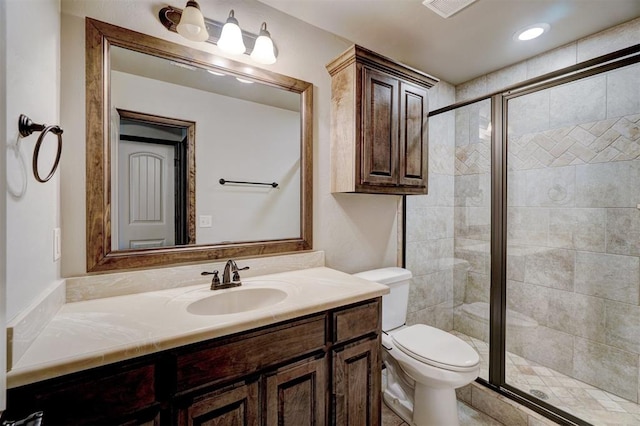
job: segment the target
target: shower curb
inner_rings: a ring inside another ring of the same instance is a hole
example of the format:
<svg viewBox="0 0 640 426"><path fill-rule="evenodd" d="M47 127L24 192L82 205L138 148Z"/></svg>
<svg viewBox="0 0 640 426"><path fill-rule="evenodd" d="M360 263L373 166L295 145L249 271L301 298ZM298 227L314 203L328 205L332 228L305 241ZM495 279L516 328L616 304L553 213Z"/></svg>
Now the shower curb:
<svg viewBox="0 0 640 426"><path fill-rule="evenodd" d="M472 383L456 390L457 398L468 405L505 425L512 426L551 426L559 424L526 407L476 382Z"/></svg>

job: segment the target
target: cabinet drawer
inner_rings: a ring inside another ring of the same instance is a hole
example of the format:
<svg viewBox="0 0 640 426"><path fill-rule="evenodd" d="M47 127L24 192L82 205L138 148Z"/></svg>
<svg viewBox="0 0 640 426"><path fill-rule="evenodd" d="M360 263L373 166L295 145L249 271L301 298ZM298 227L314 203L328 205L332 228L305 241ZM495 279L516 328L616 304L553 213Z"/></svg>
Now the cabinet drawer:
<svg viewBox="0 0 640 426"><path fill-rule="evenodd" d="M138 417L135 413L143 413L142 417L151 418L157 412L155 392L155 365L135 366L137 367L103 370L100 374L90 373L73 381L52 381L16 389L9 392L8 407L17 413L10 415L17 418L17 414L25 414L27 410L31 411L43 410L45 414L44 419L47 425L64 424L84 425L109 424L119 424Z"/></svg>
<svg viewBox="0 0 640 426"><path fill-rule="evenodd" d="M177 355L177 390L180 392L206 384L222 380L230 380L255 373L267 367L325 347L326 337L325 314L303 320L229 339L223 339L205 348Z"/></svg>
<svg viewBox="0 0 640 426"><path fill-rule="evenodd" d="M371 333L378 333L381 327L380 318L380 300L379 298L372 302L338 311L333 313L333 342L337 344Z"/></svg>

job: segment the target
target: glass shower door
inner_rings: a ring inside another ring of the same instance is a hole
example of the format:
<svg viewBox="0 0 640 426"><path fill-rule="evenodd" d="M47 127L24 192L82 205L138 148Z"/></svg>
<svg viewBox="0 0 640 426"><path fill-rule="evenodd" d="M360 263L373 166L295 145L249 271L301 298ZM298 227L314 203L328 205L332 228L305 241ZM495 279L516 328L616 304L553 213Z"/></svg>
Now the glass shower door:
<svg viewBox="0 0 640 426"><path fill-rule="evenodd" d="M467 342L479 353L481 360L480 378L488 380L490 323L490 309L491 255L490 251L491 229L491 99L485 99L454 110L455 116L455 167L454 190L454 260L456 264L454 271L454 316L453 333Z"/></svg>
<svg viewBox="0 0 640 426"><path fill-rule="evenodd" d="M640 424L639 394L640 380L640 65L635 64L509 98L507 102L507 199L506 384L594 424Z"/></svg>

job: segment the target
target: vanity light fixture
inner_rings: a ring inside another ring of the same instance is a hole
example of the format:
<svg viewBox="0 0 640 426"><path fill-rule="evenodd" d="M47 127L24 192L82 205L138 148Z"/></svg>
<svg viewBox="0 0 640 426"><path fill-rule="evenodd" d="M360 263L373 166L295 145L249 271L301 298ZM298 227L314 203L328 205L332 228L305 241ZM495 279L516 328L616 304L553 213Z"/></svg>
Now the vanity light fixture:
<svg viewBox="0 0 640 426"><path fill-rule="evenodd" d="M207 40L209 36L204 20L204 16L202 14L198 3L193 0L189 0L186 5L183 11L179 22L176 28L177 33L190 40L199 42Z"/></svg>
<svg viewBox="0 0 640 426"><path fill-rule="evenodd" d="M202 41L215 44L224 52L235 55L247 54L257 63L270 65L276 62L277 50L268 30L266 22L262 24L258 35L244 31L239 26L233 9L231 10L225 23L220 22L204 17L200 11L199 5L193 0L189 0L183 10L169 6L162 8L159 13L159 18L162 24L170 31L176 32L188 39L194 41Z"/></svg>
<svg viewBox="0 0 640 426"><path fill-rule="evenodd" d="M531 25L520 30L514 34L513 39L517 41L526 41L534 39L540 36L546 32L550 30L550 25L545 23L536 23L538 24Z"/></svg>

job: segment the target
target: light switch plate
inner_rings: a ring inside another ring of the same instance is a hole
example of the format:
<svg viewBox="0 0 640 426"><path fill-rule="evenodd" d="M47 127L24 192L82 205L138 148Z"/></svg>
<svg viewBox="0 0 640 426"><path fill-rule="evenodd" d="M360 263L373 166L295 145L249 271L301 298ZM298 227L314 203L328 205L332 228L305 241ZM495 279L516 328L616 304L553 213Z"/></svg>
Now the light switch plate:
<svg viewBox="0 0 640 426"><path fill-rule="evenodd" d="M210 215L200 215L199 218L199 227L202 228L207 228L212 227L212 216Z"/></svg>
<svg viewBox="0 0 640 426"><path fill-rule="evenodd" d="M53 260L56 261L60 259L61 255L61 229L59 228L54 228L53 233Z"/></svg>

